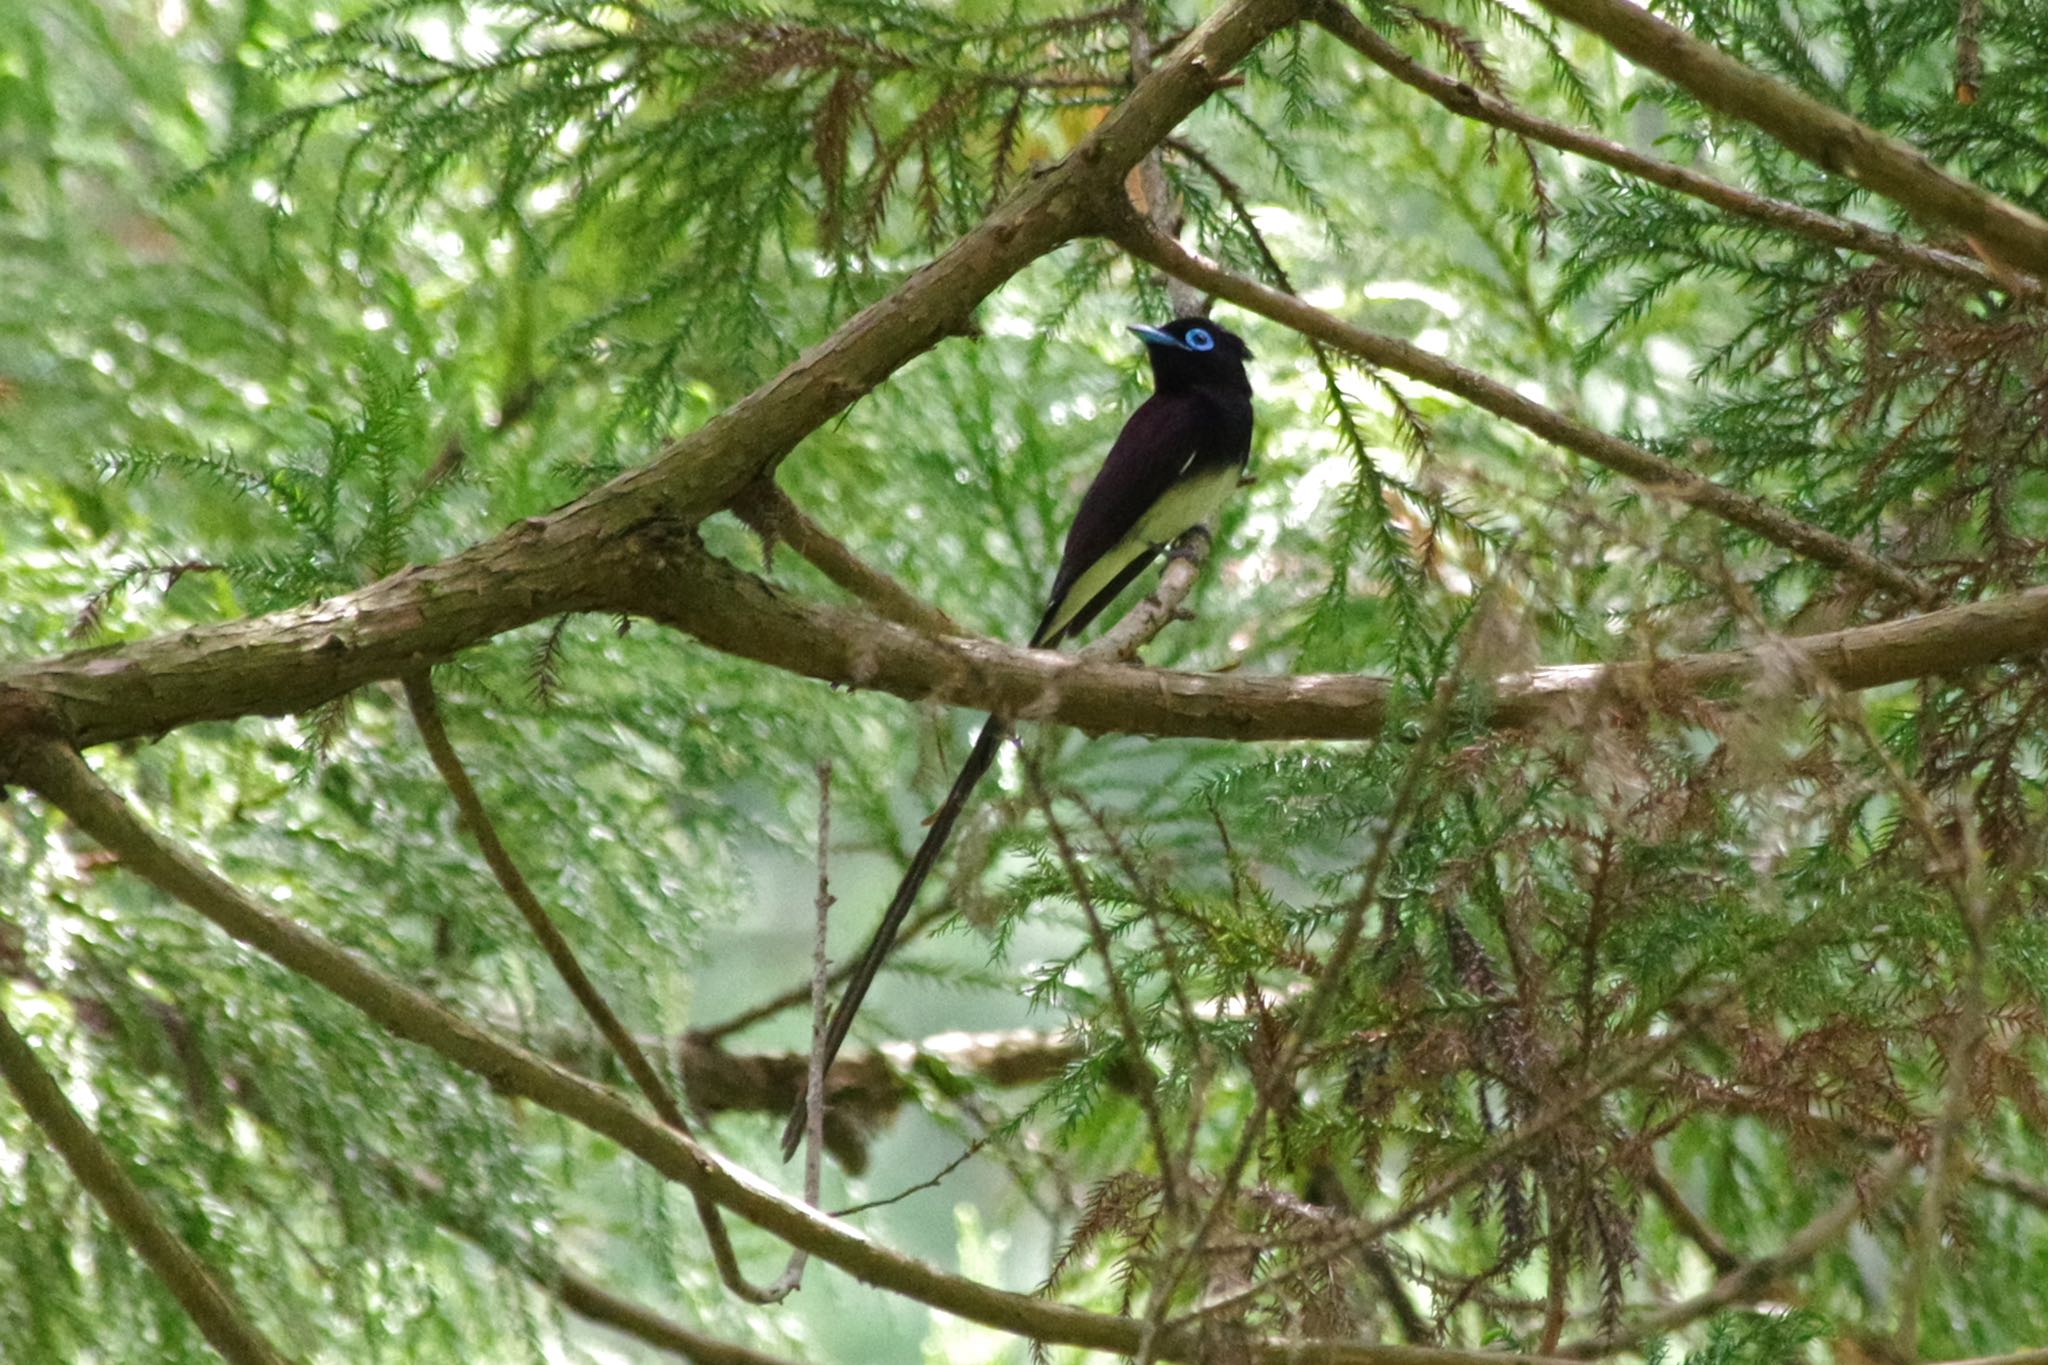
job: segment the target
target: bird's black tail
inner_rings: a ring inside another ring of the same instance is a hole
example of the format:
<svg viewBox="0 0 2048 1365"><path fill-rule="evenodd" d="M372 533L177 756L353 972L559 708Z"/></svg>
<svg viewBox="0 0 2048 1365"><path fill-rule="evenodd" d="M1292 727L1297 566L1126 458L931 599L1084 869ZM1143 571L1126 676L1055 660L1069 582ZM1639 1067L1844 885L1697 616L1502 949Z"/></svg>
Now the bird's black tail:
<svg viewBox="0 0 2048 1365"><path fill-rule="evenodd" d="M823 1067L828 1070L844 1041L865 994L873 983L923 885L942 852L969 797L990 767L1010 727L1006 721L992 715L984 724L969 755L937 813L932 817L926 834L854 972L849 977L821 1044ZM808 1095L800 1094L783 1135L783 1154L786 1161L800 1144L806 1127Z"/></svg>

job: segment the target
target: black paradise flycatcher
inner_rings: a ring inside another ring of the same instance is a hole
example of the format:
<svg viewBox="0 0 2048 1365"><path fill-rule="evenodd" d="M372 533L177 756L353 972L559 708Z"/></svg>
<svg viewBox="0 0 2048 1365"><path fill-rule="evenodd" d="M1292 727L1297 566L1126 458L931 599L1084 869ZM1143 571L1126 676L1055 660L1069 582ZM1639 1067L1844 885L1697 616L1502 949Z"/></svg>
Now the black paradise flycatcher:
<svg viewBox="0 0 2048 1365"><path fill-rule="evenodd" d="M1055 648L1087 626L1177 537L1212 518L1238 484L1248 459L1253 423L1250 382L1244 365L1251 353L1240 338L1205 318L1187 317L1160 327L1132 326L1147 348L1155 391L1129 418L1077 509L1043 616L1029 643L1034 648ZM1011 725L1002 716L990 716L926 834L835 1008L822 1042L822 1067L830 1068L860 1006L973 789L985 775ZM806 1127L807 1101L800 1096L783 1135L784 1157L792 1155Z"/></svg>

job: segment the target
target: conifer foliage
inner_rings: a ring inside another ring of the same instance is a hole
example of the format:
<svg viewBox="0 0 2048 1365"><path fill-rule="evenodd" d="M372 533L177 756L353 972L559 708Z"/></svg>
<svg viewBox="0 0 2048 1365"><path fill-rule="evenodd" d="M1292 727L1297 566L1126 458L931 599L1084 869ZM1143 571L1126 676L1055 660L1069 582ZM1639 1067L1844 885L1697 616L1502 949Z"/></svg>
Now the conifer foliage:
<svg viewBox="0 0 2048 1365"><path fill-rule="evenodd" d="M2048 19L2037 5L1856 0L1435 0L571 2L33 0L0 8L0 1214L0 1360L1328 1360L1638 1359L1716 1365L1952 1361L2048 1349L2048 673L2048 142ZM1250 483L1113 642L1076 665L1007 645L1031 622L1075 499L1146 379L1121 330L1197 298L1252 342L1260 424ZM808 1171L775 1163L774 1135L805 1077L816 923L837 955L859 942L982 713L1020 722L841 1063Z"/></svg>

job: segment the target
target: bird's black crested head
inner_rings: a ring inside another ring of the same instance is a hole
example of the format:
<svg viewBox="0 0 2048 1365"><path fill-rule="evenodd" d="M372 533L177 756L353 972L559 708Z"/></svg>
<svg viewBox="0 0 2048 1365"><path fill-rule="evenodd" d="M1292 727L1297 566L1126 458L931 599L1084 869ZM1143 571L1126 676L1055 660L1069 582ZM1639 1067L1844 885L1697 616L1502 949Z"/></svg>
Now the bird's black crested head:
<svg viewBox="0 0 2048 1365"><path fill-rule="evenodd" d="M1133 326L1129 329L1145 342L1158 390L1165 391L1197 387L1211 387L1249 392L1250 382L1244 366L1252 353L1241 338L1206 317L1182 317L1160 327Z"/></svg>

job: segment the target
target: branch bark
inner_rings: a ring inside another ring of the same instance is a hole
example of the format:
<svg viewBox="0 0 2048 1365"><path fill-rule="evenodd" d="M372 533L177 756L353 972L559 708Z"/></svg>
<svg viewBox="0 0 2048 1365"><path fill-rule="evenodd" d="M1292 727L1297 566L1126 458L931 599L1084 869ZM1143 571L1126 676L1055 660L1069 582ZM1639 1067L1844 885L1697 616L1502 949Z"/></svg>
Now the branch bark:
<svg viewBox="0 0 2048 1365"><path fill-rule="evenodd" d="M1716 111L1746 121L1828 173L1843 176L1901 205L1926 221L1956 230L2001 262L2048 276L2048 221L1934 165L1925 154L1745 64L1626 0L1537 0L1545 10L1593 32L1630 60L1659 73Z"/></svg>
<svg viewBox="0 0 2048 1365"><path fill-rule="evenodd" d="M643 603L649 614L726 652L826 681L1106 733L1258 740L1371 738L1381 729L1389 694L1386 680L1351 674L1292 675L1203 674L1122 666L976 639L928 637L854 612L803 602L692 549L684 569L697 588ZM1584 706L1635 705L1755 685L1802 689L1805 667L1852 691L1920 677L1945 675L2048 648L2048 588L1891 621L1731 650L1601 665L1554 665L1492 679L1488 719L1496 726L1525 725Z"/></svg>

